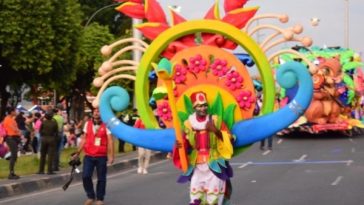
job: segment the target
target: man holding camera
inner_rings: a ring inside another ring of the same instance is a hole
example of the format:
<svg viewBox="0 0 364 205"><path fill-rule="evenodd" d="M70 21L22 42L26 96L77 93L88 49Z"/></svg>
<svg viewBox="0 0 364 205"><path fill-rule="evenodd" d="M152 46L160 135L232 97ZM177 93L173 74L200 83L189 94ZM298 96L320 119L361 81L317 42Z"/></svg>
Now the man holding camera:
<svg viewBox="0 0 364 205"><path fill-rule="evenodd" d="M83 162L83 186L88 198L84 204L87 205L91 205L95 202L96 205L102 205L105 203L103 202L106 188L106 184L107 164L112 164L114 159L114 155L113 140L110 131L106 127L106 126L101 120L99 110L95 109L93 113L93 118L86 122L83 130L84 134L81 139L80 145L77 153L72 158L77 158L82 150L85 154ZM97 173L97 178L96 195L94 188L92 180L92 175L95 168Z"/></svg>

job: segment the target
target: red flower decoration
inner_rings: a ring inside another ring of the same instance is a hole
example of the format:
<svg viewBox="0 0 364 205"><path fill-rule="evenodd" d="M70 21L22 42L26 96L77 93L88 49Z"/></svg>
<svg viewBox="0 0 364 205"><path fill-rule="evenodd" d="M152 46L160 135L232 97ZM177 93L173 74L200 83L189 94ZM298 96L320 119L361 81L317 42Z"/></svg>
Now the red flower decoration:
<svg viewBox="0 0 364 205"><path fill-rule="evenodd" d="M228 72L229 68L228 69L226 60L215 59L214 63L211 65L212 73L216 76L220 77L224 76Z"/></svg>
<svg viewBox="0 0 364 205"><path fill-rule="evenodd" d="M255 97L252 96L252 92L248 90L246 91L239 92L241 93L236 97L239 105L241 109L247 109L251 108L252 104L254 104L256 100Z"/></svg>
<svg viewBox="0 0 364 205"><path fill-rule="evenodd" d="M168 102L164 101L163 103L158 105L157 108L157 112L158 116L162 118L163 120L167 121L171 121L172 119L172 115L171 110L169 106Z"/></svg>
<svg viewBox="0 0 364 205"><path fill-rule="evenodd" d="M188 67L189 71L193 72L194 73L199 73L200 71L204 71L206 70L206 66L207 64L206 60L203 59L201 55L196 55L195 57L191 57L189 60L189 64Z"/></svg>
<svg viewBox="0 0 364 205"><path fill-rule="evenodd" d="M175 67L176 71L175 70L174 78L173 78L176 84L180 84L186 81L186 79L187 69L183 66L179 64L178 63Z"/></svg>
<svg viewBox="0 0 364 205"><path fill-rule="evenodd" d="M177 97L179 96L179 93L177 88L176 86L173 90L174 96Z"/></svg>
<svg viewBox="0 0 364 205"><path fill-rule="evenodd" d="M241 88L242 86L243 79L238 72L234 71L231 72L227 74L226 86L229 87L230 90L235 90Z"/></svg>

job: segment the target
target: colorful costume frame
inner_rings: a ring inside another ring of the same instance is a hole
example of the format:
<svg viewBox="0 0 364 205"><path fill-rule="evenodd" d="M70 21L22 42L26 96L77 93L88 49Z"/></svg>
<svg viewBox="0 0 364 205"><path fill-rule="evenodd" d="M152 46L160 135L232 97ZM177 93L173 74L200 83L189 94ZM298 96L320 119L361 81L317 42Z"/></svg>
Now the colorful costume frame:
<svg viewBox="0 0 364 205"><path fill-rule="evenodd" d="M126 90L120 87L110 87L105 90L106 84L101 89L93 105L99 105L102 119L115 136L134 145L164 152L171 152L176 141L182 142L181 125L192 111L192 105L189 97L191 93L202 90L207 93L210 114L217 116L217 125L223 121L227 125L235 139L233 146L235 155L253 143L269 137L294 122L298 117L302 115L310 103L313 89L310 75L302 64L295 62L286 63L279 68L276 77L279 84L286 89L299 84L299 88L293 100L286 106L273 113L273 109L275 97L275 83L269 59L264 52L278 44L281 40L268 44L264 41L265 46L259 44L251 37L258 29L248 32L248 28L258 7L242 8L247 0L225 0L225 17L219 18L218 2L212 7L203 20L186 21L176 13L172 11L173 26L169 27L159 4L154 0L139 1L135 0L123 4L117 9L130 17L145 18L150 22L137 26L147 38L153 40L149 46L139 40L123 40L123 42L136 42L140 44L126 47L115 53L99 70L102 77L95 79L94 84L101 85L106 76L113 78L126 78L135 80L136 105L139 113L147 129L138 129L125 125L115 115L114 111L122 111L128 106L130 98ZM263 83L263 108L260 117L252 117L256 98L253 81L250 77L245 65L240 60L241 55L233 55L225 49L233 50L238 46L242 47L257 67ZM139 63L122 60L118 61L117 56L127 50L139 49L144 52ZM297 40L293 35L301 32L299 28L295 28L284 30L271 26L266 27L274 29L286 39ZM149 104L152 99L156 101L157 109L161 108L157 113L165 122L167 129L159 129L157 119ZM150 76L152 70L159 76L157 86L150 97ZM179 153L182 158L182 172L188 173L187 156L182 146ZM111 54L111 49L122 43L118 42L102 49L103 54ZM136 77L124 74L115 75L117 71L136 70ZM283 22L287 22L287 16L277 16ZM113 70L112 67L123 64L129 65ZM305 37L302 42L310 43ZM264 18L269 16L260 16Z"/></svg>
<svg viewBox="0 0 364 205"><path fill-rule="evenodd" d="M138 146L142 146L150 149L170 152L175 141L174 131L171 126L167 129L163 130L158 130L158 124L153 112L149 106L149 85L148 77L153 64L158 58L167 49L169 44L191 34L201 33L214 34L220 35L245 49L257 66L264 86L263 93L264 95L262 116L257 118L241 118L235 119L231 130L236 137L235 147L239 148L253 143L271 135L289 125L303 112L311 98L312 86L311 81L306 70L301 64L295 63L284 64L279 71L277 79L283 87L292 86L298 81L300 82L300 90L293 101L285 108L283 108L272 115L274 101L275 93L274 79L267 58L258 45L247 33L228 23L218 20L204 19L206 20L185 21L166 29L156 37L148 47L143 44L145 52L141 60L137 70L136 80L137 106L141 117L148 129L143 131L135 130L124 125L115 117L113 110L120 111L129 104L129 98L127 92L121 88L110 88L104 92L100 100L100 109L103 121L105 121L115 136ZM166 77L172 79L175 71L174 62L170 62L160 64L161 67L156 66L156 70L166 73ZM109 62L115 59L114 55L110 60L105 62L106 65L113 64L117 64L117 62ZM155 5L155 1L149 0L146 6ZM264 125L267 129L252 129L252 127L259 127ZM274 118L287 119L281 121L282 123L277 122ZM245 24L250 24L247 20L239 27L244 27ZM250 83L249 89L251 89L253 83ZM250 11L253 9L246 9L243 11ZM184 108L180 108L177 110L184 110ZM240 103L235 102L236 106ZM272 125L267 127L267 124ZM150 135L154 136L146 137Z"/></svg>

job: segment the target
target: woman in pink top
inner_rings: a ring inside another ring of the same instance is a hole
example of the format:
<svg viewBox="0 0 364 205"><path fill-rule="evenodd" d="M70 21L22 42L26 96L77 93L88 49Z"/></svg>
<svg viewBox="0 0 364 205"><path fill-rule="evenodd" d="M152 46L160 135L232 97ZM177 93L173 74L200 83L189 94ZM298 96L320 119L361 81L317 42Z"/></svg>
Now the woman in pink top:
<svg viewBox="0 0 364 205"><path fill-rule="evenodd" d="M34 153L38 153L40 150L41 142L40 137L40 130L42 123L42 118L41 114L37 112L37 113L34 114L35 119L34 120L34 125L33 125L35 137L33 140L32 144L33 150Z"/></svg>

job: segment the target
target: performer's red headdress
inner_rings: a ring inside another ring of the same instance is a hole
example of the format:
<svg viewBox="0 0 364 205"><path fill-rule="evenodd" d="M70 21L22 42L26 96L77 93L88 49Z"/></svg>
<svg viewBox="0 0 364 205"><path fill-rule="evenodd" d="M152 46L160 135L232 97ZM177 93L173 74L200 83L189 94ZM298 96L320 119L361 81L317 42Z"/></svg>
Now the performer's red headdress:
<svg viewBox="0 0 364 205"><path fill-rule="evenodd" d="M206 104L207 102L206 93L199 91L197 92L195 92L191 94L190 98L192 102L194 108L197 105Z"/></svg>

